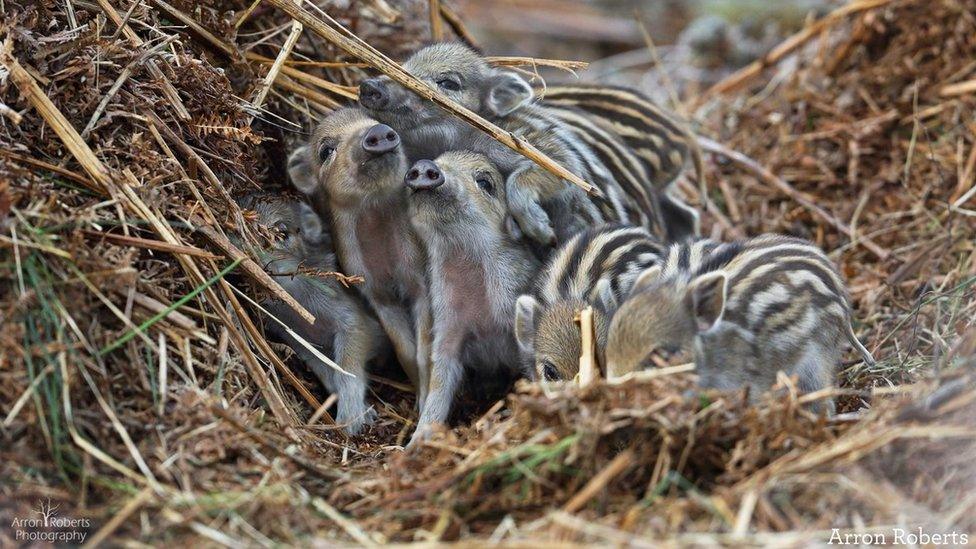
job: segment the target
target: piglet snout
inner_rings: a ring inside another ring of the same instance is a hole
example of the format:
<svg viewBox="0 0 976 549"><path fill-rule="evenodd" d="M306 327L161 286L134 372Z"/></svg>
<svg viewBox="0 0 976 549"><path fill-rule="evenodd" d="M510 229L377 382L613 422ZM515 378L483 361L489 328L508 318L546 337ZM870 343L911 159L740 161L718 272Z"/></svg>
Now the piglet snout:
<svg viewBox="0 0 976 549"><path fill-rule="evenodd" d="M360 92L359 96L360 102L365 108L373 110L381 110L386 109L390 102L390 94L388 88L384 82L378 78L364 80L360 86Z"/></svg>
<svg viewBox="0 0 976 549"><path fill-rule="evenodd" d="M368 130L364 136L362 144L364 150L370 153L377 154L385 153L396 149L400 143L400 137L390 126L383 124L377 124Z"/></svg>
<svg viewBox="0 0 976 549"><path fill-rule="evenodd" d="M427 160L419 160L407 172L405 178L405 184L410 188L414 190L432 190L442 185L445 181L444 176L440 169L433 161Z"/></svg>

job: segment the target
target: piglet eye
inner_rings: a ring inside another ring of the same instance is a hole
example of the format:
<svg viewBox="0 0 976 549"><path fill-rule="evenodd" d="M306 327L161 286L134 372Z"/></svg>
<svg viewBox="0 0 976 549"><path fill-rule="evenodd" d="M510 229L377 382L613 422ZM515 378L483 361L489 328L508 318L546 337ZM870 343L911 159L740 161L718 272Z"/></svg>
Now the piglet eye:
<svg viewBox="0 0 976 549"><path fill-rule="evenodd" d="M487 177L483 176L479 176L475 181L482 190L490 195L494 195L495 190L494 185L491 180Z"/></svg>
<svg viewBox="0 0 976 549"><path fill-rule="evenodd" d="M280 222L275 223L273 227L275 231L283 235L287 235L289 231L288 230L288 226L282 221L278 221Z"/></svg>
<svg viewBox="0 0 976 549"><path fill-rule="evenodd" d="M327 161L332 155L335 151L335 148L326 143L322 143L319 147L318 152L319 161L323 162Z"/></svg>
<svg viewBox="0 0 976 549"><path fill-rule="evenodd" d="M457 81L449 79L441 79L436 82L438 87L444 90L449 91L459 91L461 88L460 84Z"/></svg>
<svg viewBox="0 0 976 549"><path fill-rule="evenodd" d="M542 370L543 376L546 381L557 381L559 378L559 374L557 369L555 365L550 361L547 360L542 363Z"/></svg>

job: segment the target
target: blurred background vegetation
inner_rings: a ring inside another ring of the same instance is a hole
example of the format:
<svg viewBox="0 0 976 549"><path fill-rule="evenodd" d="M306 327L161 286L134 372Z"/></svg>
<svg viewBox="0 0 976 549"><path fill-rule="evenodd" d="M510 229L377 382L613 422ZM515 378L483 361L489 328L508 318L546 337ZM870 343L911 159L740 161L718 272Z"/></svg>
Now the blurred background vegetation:
<svg viewBox="0 0 976 549"><path fill-rule="evenodd" d="M455 4L479 45L489 54L530 56L588 61L592 65L579 76L586 81L601 81L639 87L661 101L668 100L663 75L673 82L682 97L687 97L716 82L734 70L762 56L783 39L801 28L809 18L821 16L840 2L829 0L598 0L567 2L563 0L456 0ZM654 56L648 47L648 35L655 45L664 71L657 71ZM573 76L545 75L547 80L564 80Z"/></svg>

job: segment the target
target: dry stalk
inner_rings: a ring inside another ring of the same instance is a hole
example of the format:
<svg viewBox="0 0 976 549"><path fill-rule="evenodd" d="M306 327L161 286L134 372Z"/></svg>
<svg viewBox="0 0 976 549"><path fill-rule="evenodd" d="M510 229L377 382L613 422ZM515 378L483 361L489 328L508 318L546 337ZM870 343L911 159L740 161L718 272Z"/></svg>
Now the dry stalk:
<svg viewBox="0 0 976 549"><path fill-rule="evenodd" d="M273 453L293 463L302 469L320 478L331 481L341 479L342 475L334 471L322 468L293 454L292 452L286 451L277 444L270 441L262 434L243 424L218 404L211 404L210 409L214 414L224 420L234 428L255 442L269 450Z"/></svg>
<svg viewBox="0 0 976 549"><path fill-rule="evenodd" d="M511 67L530 66L535 67L540 66L560 69L568 72L575 73L575 71L585 69L589 66L589 62L566 60L514 56L486 56L485 61L494 66Z"/></svg>
<svg viewBox="0 0 976 549"><path fill-rule="evenodd" d="M141 53L139 57L131 62L123 69L111 88L103 97L81 133L82 139L87 139L91 131L110 103L122 86L134 72L135 67L142 64L154 54L166 47L176 39L176 36L170 36L149 49Z"/></svg>
<svg viewBox="0 0 976 549"><path fill-rule="evenodd" d="M81 165L92 180L81 183L98 194L106 195L113 184L108 171L90 148L38 85L34 78L24 68L11 53L11 42L0 45L0 63L6 67L14 84L50 126Z"/></svg>
<svg viewBox="0 0 976 549"><path fill-rule="evenodd" d="M28 164L59 175L86 187L94 190L94 184L91 179L85 177L80 174L56 165L37 159L5 150L0 149L0 155L20 163Z"/></svg>
<svg viewBox="0 0 976 549"><path fill-rule="evenodd" d="M600 376L599 368L596 363L593 315L593 307L587 307L579 312L579 323L581 338L581 355L579 361L579 385L584 387L589 385Z"/></svg>
<svg viewBox="0 0 976 549"><path fill-rule="evenodd" d="M22 119L22 115L16 111L12 109L1 101L0 102L0 116L6 117L15 125L19 125Z"/></svg>
<svg viewBox="0 0 976 549"><path fill-rule="evenodd" d="M317 409L321 404L318 400L284 363L271 348L260 329L256 326L237 298L231 285L226 280L221 279L218 284L223 292L224 298L234 312L238 322L250 339L253 344L261 353L264 357L270 361L276 370L284 376L286 381L294 388L313 409ZM285 405L283 397L275 390L281 405L285 407L290 418L290 425L295 425L299 423L292 410ZM263 381L273 388L271 382L270 375L265 374L262 367L261 372ZM327 424L335 424L333 419L327 412L323 416Z"/></svg>
<svg viewBox="0 0 976 549"><path fill-rule="evenodd" d="M234 220L240 230L246 231L247 225L232 196L220 180L205 161L163 121L155 113L149 112L147 118L150 122L150 125L154 127L190 161L195 162L204 178L223 198L234 216ZM220 226L215 224L217 232L221 231Z"/></svg>
<svg viewBox="0 0 976 549"><path fill-rule="evenodd" d="M976 92L976 79L970 80L954 84L947 85L941 89L940 94L942 97L951 98Z"/></svg>
<svg viewBox="0 0 976 549"><path fill-rule="evenodd" d="M193 332L195 336L203 340L212 345L217 344L210 336L203 333L193 320L177 310L170 310L163 319L189 332ZM129 293L121 288L115 288L115 292L128 298L131 296L133 304L138 305L155 314L161 313L168 309L166 305L151 297L138 292Z"/></svg>
<svg viewBox="0 0 976 549"><path fill-rule="evenodd" d="M258 88L254 98L251 102L252 106L256 111L260 109L264 102L269 91L282 68L284 63L290 55L303 30L303 25L297 21L293 21L291 30L278 54ZM300 4L302 0L296 0L296 3ZM251 119L253 122L253 114Z"/></svg>
<svg viewBox="0 0 976 549"><path fill-rule="evenodd" d="M325 95L297 83L286 77L279 77L275 83L275 86L287 92L290 92L307 100L316 106L325 110L325 112L330 112L341 107L340 103Z"/></svg>
<svg viewBox="0 0 976 549"><path fill-rule="evenodd" d="M180 98L178 93L173 85L163 71L156 65L155 60L147 60L147 66L154 79L162 82L162 91L180 119L190 120L191 116ZM122 32L130 43L139 48L143 45L143 41L131 28L125 20L115 9L108 0L96 0L101 8Z"/></svg>
<svg viewBox="0 0 976 549"><path fill-rule="evenodd" d="M440 42L444 40L444 35L443 22L441 16L442 13L440 0L429 0L429 15L431 34L431 39L435 42Z"/></svg>
<svg viewBox="0 0 976 549"><path fill-rule="evenodd" d="M286 64L280 68L282 73L299 81L311 84L351 100L358 100L358 90L353 87L340 85L310 74ZM250 61L256 61L263 64L270 64L276 61L266 57L252 52L246 52L245 57Z"/></svg>
<svg viewBox="0 0 976 549"><path fill-rule="evenodd" d="M166 252L176 254L184 254L190 256L211 259L216 259L220 257L205 250L189 245L173 244L157 240L153 240L137 237L127 236L89 230L81 230L82 233L97 237L123 245Z"/></svg>
<svg viewBox="0 0 976 549"><path fill-rule="evenodd" d="M241 57L237 49L219 39L211 32L193 19L178 9L163 0L153 0L151 1L170 16L187 26L190 31L204 39L208 43L220 50L224 54L232 58L237 59Z"/></svg>
<svg viewBox="0 0 976 549"><path fill-rule="evenodd" d="M466 26L461 18L451 9L445 3L440 4L441 15L454 32L460 39L463 42L470 47L477 49L477 42Z"/></svg>
<svg viewBox="0 0 976 549"><path fill-rule="evenodd" d="M211 227L202 223L201 219L195 219L196 230L200 233L234 260L241 259L241 266L244 270L254 281L272 294L274 298L285 303L310 324L314 324L316 318L309 311L282 288L261 266L233 244L227 237L217 232Z"/></svg>
<svg viewBox="0 0 976 549"><path fill-rule="evenodd" d="M566 503L563 508L563 512L568 513L575 513L584 507L598 492L606 487L611 481L629 468L636 461L636 456L633 450L628 449L618 455L602 470L590 479L585 486Z"/></svg>
<svg viewBox="0 0 976 549"><path fill-rule="evenodd" d="M259 389L276 419L284 426L297 425L297 419L291 409L285 405L283 397L269 381L258 361L248 346L247 341L237 329L230 315L223 306L212 286L208 286L202 291L208 302L222 322L235 346L243 358L246 369ZM181 245L180 238L170 226L164 217L158 215L150 209L134 191L131 186L121 186L119 196L134 211L143 219L147 220L157 233L166 241L172 244ZM192 283L198 286L203 284L207 279L196 264L193 257L180 254L175 255ZM225 289L225 297L228 293L232 299L234 294ZM268 354L276 359L276 355L268 349ZM247 321L247 316L243 315L242 322ZM217 271L216 266L210 261L212 267ZM243 311L237 310L239 317ZM259 340L264 341L258 333Z"/></svg>
<svg viewBox="0 0 976 549"><path fill-rule="evenodd" d="M110 536L134 513L153 498L154 494L150 488L145 488L132 498L116 513L90 538L82 545L82 549L87 549L101 546L104 541Z"/></svg>

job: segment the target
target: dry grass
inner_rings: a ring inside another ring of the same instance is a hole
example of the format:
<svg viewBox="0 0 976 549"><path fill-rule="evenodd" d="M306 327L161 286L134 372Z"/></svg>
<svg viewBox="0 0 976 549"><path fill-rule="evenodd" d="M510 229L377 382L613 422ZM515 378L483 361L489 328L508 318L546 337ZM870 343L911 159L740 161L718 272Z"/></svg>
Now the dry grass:
<svg viewBox="0 0 976 549"><path fill-rule="evenodd" d="M322 413L324 392L261 337L260 314L238 296L280 292L249 257L269 236L250 226L232 198L259 188L281 189L286 152L320 115L350 99L363 64L261 2L16 2L5 0L0 18L0 285L0 544L14 543L7 525L49 497L63 515L93 519L89 539L144 543L203 542L213 545L358 544L422 540L522 543L798 545L827 539L831 528L860 531L923 527L930 532L974 532L976 326L975 95L975 0L860 1L788 43L765 70L752 70L685 104L715 145L707 148L710 198L719 208L706 223L717 236L778 230L811 238L831 253L850 281L860 336L879 360L875 367L846 364L838 391L843 414L829 421L806 412L801 404L828 394L797 396L787 378L760 406L748 406L742 394L698 393L686 368L657 371L615 385L597 381L583 388L527 385L411 456L398 449L413 426L412 398L397 381L377 377L372 398L381 420L363 436L348 440ZM392 59L402 57L428 35L430 6L446 17L441 32L468 34L446 2L369 0L328 15ZM580 68L570 63L501 58L501 63Z"/></svg>

